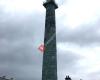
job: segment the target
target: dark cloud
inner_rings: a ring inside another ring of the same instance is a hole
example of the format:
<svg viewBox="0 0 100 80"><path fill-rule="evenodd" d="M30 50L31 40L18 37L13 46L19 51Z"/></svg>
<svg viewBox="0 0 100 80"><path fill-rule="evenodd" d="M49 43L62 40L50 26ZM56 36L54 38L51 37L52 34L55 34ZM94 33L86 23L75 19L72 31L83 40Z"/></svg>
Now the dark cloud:
<svg viewBox="0 0 100 80"><path fill-rule="evenodd" d="M95 44L99 43L100 45L100 34L99 36L100 32L99 34L100 29L99 25L100 25L98 21L97 24L93 25L87 25L81 26L81 27L74 30L72 30L67 27L65 28L67 29L63 29L58 33L59 37L56 38L58 38L58 42L68 42L80 45L88 45Z"/></svg>
<svg viewBox="0 0 100 80"><path fill-rule="evenodd" d="M68 69L70 72L69 68L71 68L75 67L75 64L76 66L79 59L80 61L81 56L77 55L74 53L67 51L59 51L58 54L58 61L59 65L58 63L60 69L62 70L63 69ZM74 65L74 66L73 67L73 65Z"/></svg>
<svg viewBox="0 0 100 80"><path fill-rule="evenodd" d="M42 54L38 52L38 47L40 44L38 46L38 43L43 41L43 35L44 31L42 30L44 26L43 27L44 23L43 17L40 15L44 15L42 14L35 13L29 14L23 14L15 13L14 12L13 17L11 13L5 13L3 12L5 16L4 15L0 21L0 76L5 75L7 76L16 78L16 80L24 80L22 79L31 80L39 80L41 75L42 67ZM35 17L38 16L39 16L39 19ZM43 25L41 25L42 23ZM41 26L41 30L40 28ZM39 75L36 75L37 74Z"/></svg>

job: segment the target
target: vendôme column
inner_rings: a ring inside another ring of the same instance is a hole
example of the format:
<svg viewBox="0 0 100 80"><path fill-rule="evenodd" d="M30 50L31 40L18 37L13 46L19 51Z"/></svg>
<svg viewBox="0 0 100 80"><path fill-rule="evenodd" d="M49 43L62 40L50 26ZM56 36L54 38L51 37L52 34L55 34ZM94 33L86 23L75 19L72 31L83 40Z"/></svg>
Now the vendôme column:
<svg viewBox="0 0 100 80"><path fill-rule="evenodd" d="M42 74L42 80L57 80L57 57L56 42L56 28L55 13L55 9L59 8L58 7L56 3L55 4L55 0L46 0L45 4L44 2L43 5L46 9L46 13L45 26L45 30L44 43L45 51L44 49L43 59Z"/></svg>

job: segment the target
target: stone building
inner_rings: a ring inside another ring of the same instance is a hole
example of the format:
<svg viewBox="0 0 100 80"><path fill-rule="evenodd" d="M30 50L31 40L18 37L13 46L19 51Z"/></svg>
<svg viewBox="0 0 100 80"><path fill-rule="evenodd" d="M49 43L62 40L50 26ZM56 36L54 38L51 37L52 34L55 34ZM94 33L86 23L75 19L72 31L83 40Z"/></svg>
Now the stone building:
<svg viewBox="0 0 100 80"><path fill-rule="evenodd" d="M66 76L65 80L72 80L71 77L67 76Z"/></svg>
<svg viewBox="0 0 100 80"><path fill-rule="evenodd" d="M13 80L13 78L7 79L6 76L2 76L1 78L0 76L0 80Z"/></svg>

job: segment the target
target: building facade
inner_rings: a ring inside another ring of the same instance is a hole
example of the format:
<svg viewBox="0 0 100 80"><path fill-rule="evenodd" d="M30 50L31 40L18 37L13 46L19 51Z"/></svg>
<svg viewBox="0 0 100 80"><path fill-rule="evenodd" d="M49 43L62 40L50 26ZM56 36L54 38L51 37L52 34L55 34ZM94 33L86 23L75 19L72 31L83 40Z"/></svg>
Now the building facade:
<svg viewBox="0 0 100 80"><path fill-rule="evenodd" d="M6 76L2 76L1 78L0 76L0 80L13 80L13 78L7 79Z"/></svg>

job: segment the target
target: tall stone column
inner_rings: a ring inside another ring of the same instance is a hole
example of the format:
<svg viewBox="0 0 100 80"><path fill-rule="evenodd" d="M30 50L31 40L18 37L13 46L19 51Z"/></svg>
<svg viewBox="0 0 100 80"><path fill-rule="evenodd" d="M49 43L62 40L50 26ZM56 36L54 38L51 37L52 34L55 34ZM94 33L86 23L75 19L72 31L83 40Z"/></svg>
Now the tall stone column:
<svg viewBox="0 0 100 80"><path fill-rule="evenodd" d="M57 80L57 57L56 42L56 29L55 14L55 9L59 8L58 7L54 0L47 0L43 5L46 9L46 14L45 25L45 29L44 44L45 48L43 56L43 60L42 73L42 80Z"/></svg>

